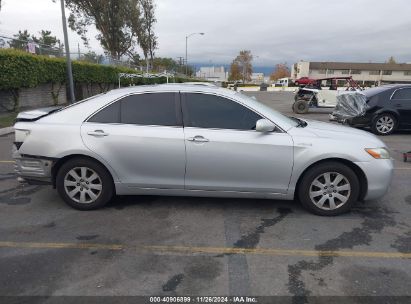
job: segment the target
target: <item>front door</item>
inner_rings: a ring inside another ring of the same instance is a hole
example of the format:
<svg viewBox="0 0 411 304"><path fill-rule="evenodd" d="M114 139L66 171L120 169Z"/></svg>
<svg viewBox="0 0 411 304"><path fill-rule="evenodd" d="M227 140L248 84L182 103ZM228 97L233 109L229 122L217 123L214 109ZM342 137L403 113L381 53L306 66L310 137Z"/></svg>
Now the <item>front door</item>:
<svg viewBox="0 0 411 304"><path fill-rule="evenodd" d="M256 122L263 117L233 100L210 94L187 93L182 95L185 139L186 143L186 155L187 159L185 185L186 189L193 190L226 191L271 193L286 193L290 179L293 163L293 142L291 136L280 130L268 133L263 133L255 131Z"/></svg>
<svg viewBox="0 0 411 304"><path fill-rule="evenodd" d="M391 101L393 107L397 110L400 115L399 122L400 126L407 128L411 127L411 88L403 88L396 90L393 95Z"/></svg>
<svg viewBox="0 0 411 304"><path fill-rule="evenodd" d="M82 125L81 132L83 140L86 146L106 161L114 170L123 184L130 187L143 188L170 189L184 189L185 155L184 133L181 118L181 111L178 93L150 93L148 94L138 94L127 96L105 108L93 116Z"/></svg>

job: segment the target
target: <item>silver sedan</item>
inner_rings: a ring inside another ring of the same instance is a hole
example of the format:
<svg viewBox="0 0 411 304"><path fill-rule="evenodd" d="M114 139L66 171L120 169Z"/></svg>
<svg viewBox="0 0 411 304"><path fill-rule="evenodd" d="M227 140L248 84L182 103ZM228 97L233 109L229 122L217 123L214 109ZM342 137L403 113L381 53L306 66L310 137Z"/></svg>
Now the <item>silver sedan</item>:
<svg viewBox="0 0 411 304"><path fill-rule="evenodd" d="M60 109L50 108L20 113L15 124L15 139L14 154L17 172L21 180L34 184L52 184L67 204L77 209L88 210L102 207L116 195L170 195L261 198L288 200L298 199L309 211L321 215L334 215L346 212L359 200L372 200L382 197L388 189L392 177L393 163L385 144L375 136L361 130L320 122L287 117L243 94L220 88L209 86L173 85L142 86L114 90Z"/></svg>

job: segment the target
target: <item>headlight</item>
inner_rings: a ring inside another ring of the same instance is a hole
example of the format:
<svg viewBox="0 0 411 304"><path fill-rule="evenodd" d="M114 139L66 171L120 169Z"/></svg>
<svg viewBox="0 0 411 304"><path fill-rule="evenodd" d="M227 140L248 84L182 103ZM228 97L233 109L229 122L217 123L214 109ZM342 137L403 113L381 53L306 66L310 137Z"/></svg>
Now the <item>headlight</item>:
<svg viewBox="0 0 411 304"><path fill-rule="evenodd" d="M376 159L389 159L390 157L389 151L385 148L371 148L369 149L365 149L366 152L370 155Z"/></svg>

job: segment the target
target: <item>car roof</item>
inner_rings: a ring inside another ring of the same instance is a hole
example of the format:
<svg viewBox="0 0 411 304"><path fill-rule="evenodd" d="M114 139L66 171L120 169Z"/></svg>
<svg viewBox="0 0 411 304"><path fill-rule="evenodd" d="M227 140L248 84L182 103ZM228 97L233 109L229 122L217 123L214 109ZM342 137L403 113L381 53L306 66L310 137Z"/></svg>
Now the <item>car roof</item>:
<svg viewBox="0 0 411 304"><path fill-rule="evenodd" d="M181 83L171 83L169 84L143 85L133 86L116 89L109 91L104 94L111 95L125 95L134 93L149 92L153 91L154 92L159 92L164 91L162 92L172 91L179 92L177 91L210 92L215 92L222 91L226 94L232 92L233 95L235 92L213 85L202 83L187 83L189 84Z"/></svg>
<svg viewBox="0 0 411 304"><path fill-rule="evenodd" d="M41 120L46 123L82 123L90 115L115 100L123 97L127 95L143 93L179 92L206 93L234 99L248 107L252 108L259 113L264 113L268 119L272 119L282 130L287 130L296 125L295 122L265 105L257 101L238 92L215 86L209 86L194 84L163 84L159 85L143 85L117 89L112 90L79 102L51 115L45 117Z"/></svg>
<svg viewBox="0 0 411 304"><path fill-rule="evenodd" d="M394 88L407 87L411 87L411 84L388 84L380 86L382 88L390 89Z"/></svg>

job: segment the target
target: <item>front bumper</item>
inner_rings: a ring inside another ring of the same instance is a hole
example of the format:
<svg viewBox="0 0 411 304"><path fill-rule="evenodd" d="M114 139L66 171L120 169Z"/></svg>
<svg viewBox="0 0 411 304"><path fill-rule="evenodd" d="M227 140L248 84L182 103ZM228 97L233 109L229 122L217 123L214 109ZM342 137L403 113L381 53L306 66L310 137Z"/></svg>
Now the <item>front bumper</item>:
<svg viewBox="0 0 411 304"><path fill-rule="evenodd" d="M363 200L372 200L380 198L386 194L390 186L393 174L394 167L394 163L392 159L374 159L368 162L356 162L355 164L359 166L366 175L368 187L367 188L367 192Z"/></svg>
<svg viewBox="0 0 411 304"><path fill-rule="evenodd" d="M53 165L53 161L54 160L35 156L31 156L21 155L14 146L13 151L13 157L15 161L15 171L18 176L20 181L26 181L31 184L52 184L52 174L51 170Z"/></svg>

